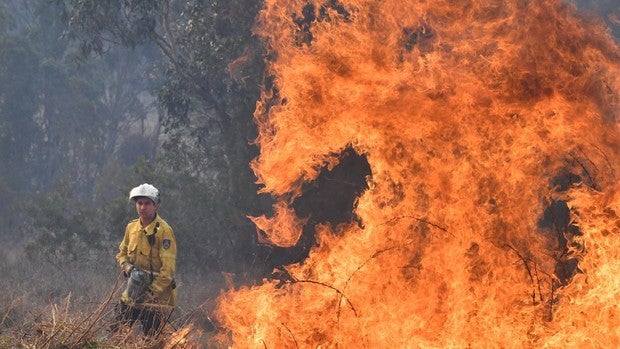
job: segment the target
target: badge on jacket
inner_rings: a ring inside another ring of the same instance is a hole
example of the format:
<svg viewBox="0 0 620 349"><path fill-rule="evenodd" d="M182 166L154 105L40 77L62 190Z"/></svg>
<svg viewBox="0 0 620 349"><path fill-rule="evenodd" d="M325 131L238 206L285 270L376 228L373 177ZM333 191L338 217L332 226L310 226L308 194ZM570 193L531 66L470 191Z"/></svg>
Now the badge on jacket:
<svg viewBox="0 0 620 349"><path fill-rule="evenodd" d="M171 244L171 240L168 239L164 239L162 243L164 249L169 249Z"/></svg>

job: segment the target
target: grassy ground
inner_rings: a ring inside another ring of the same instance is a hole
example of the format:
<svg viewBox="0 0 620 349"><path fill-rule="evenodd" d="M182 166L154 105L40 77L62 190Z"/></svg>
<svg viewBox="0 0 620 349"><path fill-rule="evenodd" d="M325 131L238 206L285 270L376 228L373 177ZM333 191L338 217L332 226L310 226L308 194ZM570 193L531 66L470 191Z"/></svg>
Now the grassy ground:
<svg viewBox="0 0 620 349"><path fill-rule="evenodd" d="M69 295L62 303L29 310L27 316L23 318L21 323L6 324L12 316L11 311L18 307L22 299L16 299L10 303L3 315L1 326L0 343L0 348L208 348L216 346L212 342L212 332L198 327L198 317L177 317L169 322L160 333L152 337L143 337L138 324L131 327L125 327L115 333L110 333L109 328L113 314L113 306L105 302L95 307L83 310L75 310L75 306L80 301L73 301Z"/></svg>
<svg viewBox="0 0 620 349"><path fill-rule="evenodd" d="M222 278L215 275L196 277L180 274L178 306L171 315L161 333L154 337L146 338L142 335L139 324L113 334L109 330L120 294L125 286L124 277L118 277L118 269L113 262L103 264L100 258L78 258L72 261L48 260L39 256L28 256L22 250L0 247L0 348L213 348L219 346L212 340L217 330L209 315L214 305L213 301L223 284Z"/></svg>

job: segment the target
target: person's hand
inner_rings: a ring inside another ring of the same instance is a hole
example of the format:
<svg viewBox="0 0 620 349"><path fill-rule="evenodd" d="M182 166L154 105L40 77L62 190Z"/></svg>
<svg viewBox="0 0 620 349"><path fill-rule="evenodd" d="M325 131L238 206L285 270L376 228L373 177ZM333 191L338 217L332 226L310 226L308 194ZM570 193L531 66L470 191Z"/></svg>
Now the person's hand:
<svg viewBox="0 0 620 349"><path fill-rule="evenodd" d="M125 277L129 277L130 274L133 267L133 264L132 264L128 262L124 262L121 267L121 269Z"/></svg>

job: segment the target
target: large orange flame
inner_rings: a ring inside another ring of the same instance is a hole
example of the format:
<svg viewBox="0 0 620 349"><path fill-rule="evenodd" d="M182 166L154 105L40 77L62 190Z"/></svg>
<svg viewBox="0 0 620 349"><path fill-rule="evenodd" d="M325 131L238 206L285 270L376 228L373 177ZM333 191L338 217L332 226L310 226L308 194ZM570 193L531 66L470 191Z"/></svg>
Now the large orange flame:
<svg viewBox="0 0 620 349"><path fill-rule="evenodd" d="M275 216L253 218L268 241L285 246L294 244L305 221L296 215L290 203L301 194L302 185L316 179L322 167L333 168L339 161L338 154L348 147L366 156L372 173L354 211L363 224L317 225L317 245L303 262L286 267L292 280L284 284L266 280L263 285L232 290L221 295L216 316L228 333L222 344L237 348L341 347L346 348L463 347L620 347L620 185L617 180L619 155L620 50L599 22L580 15L574 7L555 0L475 1L267 0L256 27L270 51L269 70L276 88L265 91L256 112L261 153L252 166L265 192L276 198ZM571 220L563 227L540 224L546 210L557 203L566 203Z"/></svg>

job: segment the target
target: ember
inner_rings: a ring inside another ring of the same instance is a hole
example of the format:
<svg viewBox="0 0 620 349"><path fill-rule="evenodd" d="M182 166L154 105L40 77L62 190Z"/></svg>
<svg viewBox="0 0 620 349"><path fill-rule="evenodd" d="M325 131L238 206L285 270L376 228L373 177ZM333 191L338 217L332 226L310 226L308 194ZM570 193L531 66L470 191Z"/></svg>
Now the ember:
<svg viewBox="0 0 620 349"><path fill-rule="evenodd" d="M313 247L302 261L286 266L287 280L265 280L263 285L228 291L220 297L216 318L228 332L221 342L235 348L343 347L348 348L458 347L620 347L620 323L620 185L617 179L619 155L620 50L600 23L580 15L575 8L558 1L323 1L267 1L256 28L270 50L269 73L274 76L275 90L265 91L255 114L261 154L251 165L267 193L276 200L274 217L253 217L264 241L286 247L294 246L312 221ZM323 170L337 167L347 148L366 159L369 169L347 220L322 222L300 212L293 202L304 197L303 185L316 181Z"/></svg>

